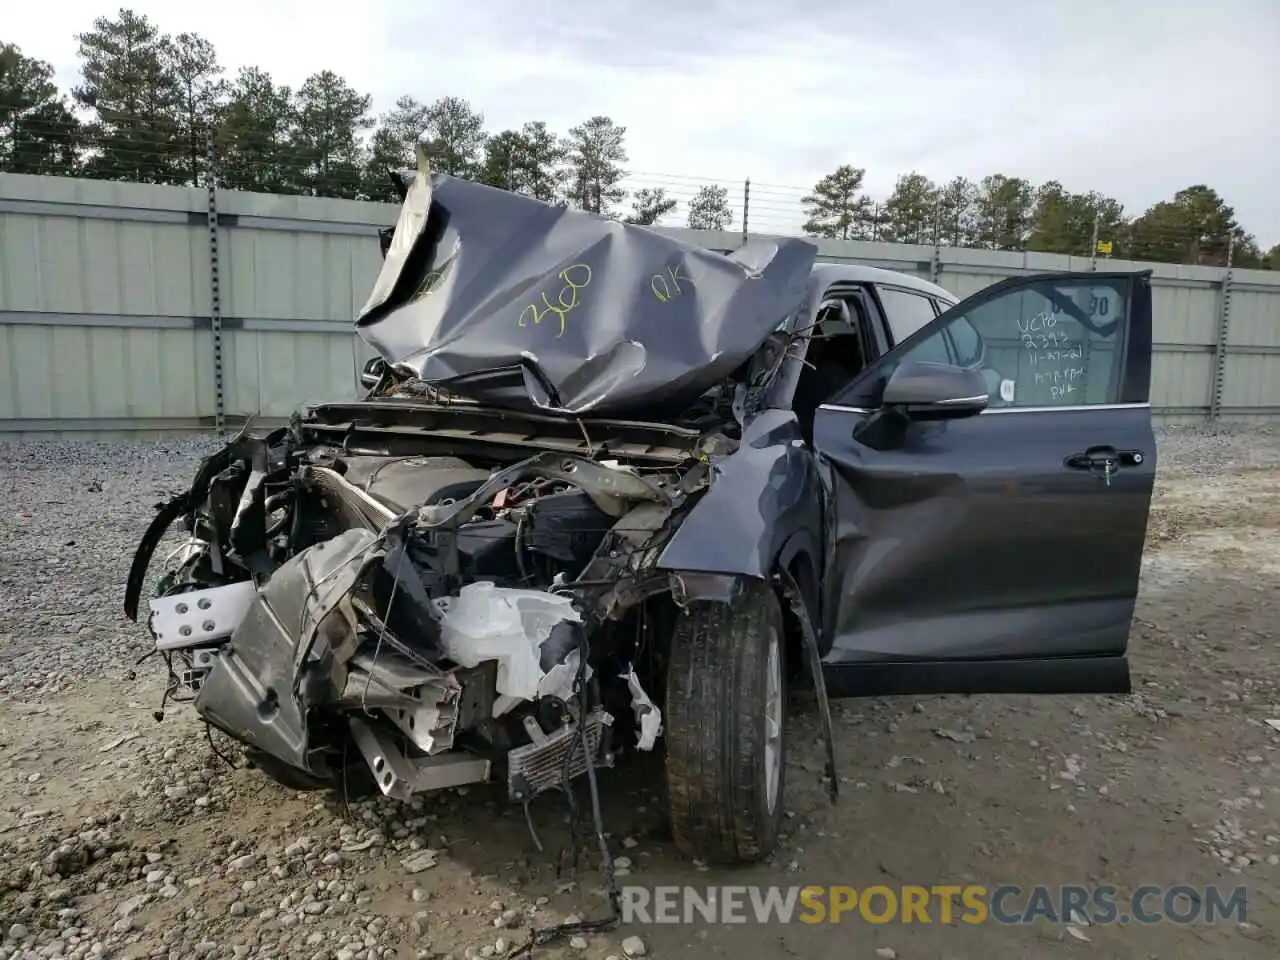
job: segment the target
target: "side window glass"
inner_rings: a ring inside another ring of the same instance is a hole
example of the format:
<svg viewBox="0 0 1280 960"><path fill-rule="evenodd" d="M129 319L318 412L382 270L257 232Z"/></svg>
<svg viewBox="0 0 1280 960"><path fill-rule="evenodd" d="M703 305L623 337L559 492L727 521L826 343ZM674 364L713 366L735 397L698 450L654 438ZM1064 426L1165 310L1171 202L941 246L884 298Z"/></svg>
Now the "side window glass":
<svg viewBox="0 0 1280 960"><path fill-rule="evenodd" d="M879 390L902 361L934 360L946 353L949 340L956 357L948 361L980 372L987 384L991 407L1072 406L1115 403L1120 393L1122 349L1127 325L1129 285L1125 278L1047 278L981 298L962 312L946 313L941 325L904 343L876 370L875 385Z"/></svg>
<svg viewBox="0 0 1280 960"><path fill-rule="evenodd" d="M896 344L903 342L935 319L935 307L931 298L887 287L877 288ZM926 338L905 359L943 363L952 363L944 338Z"/></svg>
<svg viewBox="0 0 1280 960"><path fill-rule="evenodd" d="M932 301L926 296L890 287L876 286L876 292L882 304L895 344L901 343L935 319L935 314Z"/></svg>
<svg viewBox="0 0 1280 960"><path fill-rule="evenodd" d="M949 330L953 347L956 353L956 364L967 368L978 367L983 359L984 341L968 318L963 316L958 316L953 324L949 325Z"/></svg>
<svg viewBox="0 0 1280 960"><path fill-rule="evenodd" d="M949 364L953 361L947 349L946 338L942 336L931 336L920 341L916 346L912 347L902 355L901 360L908 360L914 362L931 362Z"/></svg>

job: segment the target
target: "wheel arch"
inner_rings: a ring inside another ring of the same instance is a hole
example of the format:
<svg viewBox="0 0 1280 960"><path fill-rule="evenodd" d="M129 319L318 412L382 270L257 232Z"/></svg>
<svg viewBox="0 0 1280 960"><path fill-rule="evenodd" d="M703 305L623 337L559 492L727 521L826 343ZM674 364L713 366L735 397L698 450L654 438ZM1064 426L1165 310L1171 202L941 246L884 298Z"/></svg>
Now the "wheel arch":
<svg viewBox="0 0 1280 960"><path fill-rule="evenodd" d="M809 530L797 530L781 547L774 560L771 572L788 573L799 586L811 624L818 635L819 649L824 656L829 646L821 632L821 578L816 537ZM803 633L794 613L785 602L783 608L786 631L786 652L788 663L799 665L805 662Z"/></svg>
<svg viewBox="0 0 1280 960"><path fill-rule="evenodd" d="M819 628L821 607L821 578L816 537L810 530L797 530L778 548L768 569L768 578L745 572L710 572L690 570L671 570L674 597L681 606L696 601L708 601L731 605L744 584L769 579L775 574L786 573L799 585L811 623L818 634L820 652L824 655L829 647ZM803 632L794 612L771 581L770 586L779 597L783 613L786 662L796 668L805 661Z"/></svg>

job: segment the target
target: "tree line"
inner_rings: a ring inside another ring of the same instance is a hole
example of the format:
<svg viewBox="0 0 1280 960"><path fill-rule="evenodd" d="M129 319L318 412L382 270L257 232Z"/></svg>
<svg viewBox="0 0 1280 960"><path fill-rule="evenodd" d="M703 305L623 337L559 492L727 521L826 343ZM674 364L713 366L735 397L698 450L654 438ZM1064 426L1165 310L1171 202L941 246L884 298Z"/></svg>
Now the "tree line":
<svg viewBox="0 0 1280 960"><path fill-rule="evenodd" d="M258 67L245 67L228 77L211 42L194 33L166 34L148 18L125 8L76 35L82 80L67 96L56 87L51 66L0 40L0 171L202 186L211 170L218 185L228 189L396 202L388 171L414 167L414 145L424 143L435 169L548 201L647 225L675 214L681 202L659 186L626 191L626 128L605 116L592 116L562 134L537 120L491 134L481 113L462 97L443 96L428 104L406 95L380 116L372 113L372 100L329 69L314 73L294 90ZM1073 193L1055 181L1038 185L999 173L974 182L961 177L939 185L916 171L900 177L887 201L878 204L862 189L866 170L843 164L803 195L803 232L811 236L1086 254L1098 245L1115 257L1221 265L1230 257L1237 266L1280 267L1280 245L1264 253L1217 192L1202 184L1189 187L1129 219L1118 201L1097 192ZM706 185L684 204L685 224L698 229L729 229L735 222L726 187Z"/></svg>
<svg viewBox="0 0 1280 960"><path fill-rule="evenodd" d="M1280 269L1280 244L1262 252L1253 236L1239 226L1233 209L1208 185L1194 185L1178 191L1171 200L1157 203L1135 218L1126 218L1120 201L1097 192L1074 193L1055 180L1037 186L1025 179L995 173L976 182L960 177L939 185L917 171L899 177L887 201L877 204L861 189L866 170L845 164L821 179L803 200L806 210L805 234L830 238L871 240L1087 255L1094 250L1125 259L1223 266L1229 261L1239 267Z"/></svg>

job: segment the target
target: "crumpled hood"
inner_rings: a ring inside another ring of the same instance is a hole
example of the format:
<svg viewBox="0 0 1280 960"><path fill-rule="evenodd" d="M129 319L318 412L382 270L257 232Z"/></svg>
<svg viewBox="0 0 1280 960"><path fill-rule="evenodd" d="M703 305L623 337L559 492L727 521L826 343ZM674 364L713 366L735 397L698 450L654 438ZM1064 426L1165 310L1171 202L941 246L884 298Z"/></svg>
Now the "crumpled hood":
<svg viewBox="0 0 1280 960"><path fill-rule="evenodd" d="M608 417L681 409L738 368L800 303L817 250L810 242L787 238L752 240L727 257L655 232L444 175L419 172L407 193L378 281L356 321L360 336L397 369L488 405Z"/></svg>

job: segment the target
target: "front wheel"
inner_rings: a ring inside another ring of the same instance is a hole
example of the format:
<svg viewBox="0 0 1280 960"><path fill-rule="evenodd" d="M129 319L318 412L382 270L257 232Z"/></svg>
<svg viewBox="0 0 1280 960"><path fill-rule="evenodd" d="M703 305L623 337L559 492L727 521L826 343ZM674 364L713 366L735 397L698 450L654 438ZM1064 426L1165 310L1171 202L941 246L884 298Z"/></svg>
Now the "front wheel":
<svg viewBox="0 0 1280 960"><path fill-rule="evenodd" d="M674 843L684 855L720 864L749 863L769 854L776 844L783 811L786 705L782 611L776 595L767 582L751 581L733 604L697 601L679 621L673 635L667 676L665 729L667 794Z"/></svg>

